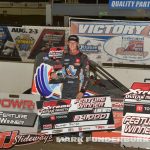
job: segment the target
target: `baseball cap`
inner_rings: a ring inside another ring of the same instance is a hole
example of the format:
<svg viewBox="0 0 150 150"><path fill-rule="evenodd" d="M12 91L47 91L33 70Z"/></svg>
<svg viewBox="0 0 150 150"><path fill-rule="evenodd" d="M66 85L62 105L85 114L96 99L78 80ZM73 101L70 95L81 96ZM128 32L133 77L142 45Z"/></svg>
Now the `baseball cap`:
<svg viewBox="0 0 150 150"><path fill-rule="evenodd" d="M79 39L77 35L71 35L68 37L68 41L74 41L79 42Z"/></svg>

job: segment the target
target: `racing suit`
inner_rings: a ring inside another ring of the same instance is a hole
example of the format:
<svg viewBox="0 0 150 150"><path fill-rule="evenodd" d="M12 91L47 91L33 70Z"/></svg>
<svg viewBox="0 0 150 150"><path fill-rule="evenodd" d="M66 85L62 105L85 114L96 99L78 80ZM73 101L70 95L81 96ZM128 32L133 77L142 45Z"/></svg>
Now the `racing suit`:
<svg viewBox="0 0 150 150"><path fill-rule="evenodd" d="M64 79L62 93L62 99L73 98L71 99L76 98L77 94L80 92L84 93L86 91L89 81L89 61L87 56L81 52L80 52L76 55L72 55L69 53L64 53L64 54L62 58L63 72ZM80 85L81 82L81 87Z"/></svg>

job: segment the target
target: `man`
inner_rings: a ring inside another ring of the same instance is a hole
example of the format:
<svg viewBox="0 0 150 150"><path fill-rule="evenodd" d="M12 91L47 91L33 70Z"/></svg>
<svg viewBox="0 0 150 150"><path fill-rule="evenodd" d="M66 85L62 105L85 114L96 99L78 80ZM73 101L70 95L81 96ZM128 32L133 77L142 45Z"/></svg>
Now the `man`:
<svg viewBox="0 0 150 150"><path fill-rule="evenodd" d="M79 39L78 36L74 35L70 35L68 39L68 52L64 54L62 58L63 74L64 79L63 82L62 95L62 99L68 99L66 98L77 99L81 99L83 96L87 88L89 80L89 61L87 56L81 52L79 51L78 47L79 43ZM57 79L59 77L55 74L50 75L53 79Z"/></svg>
<svg viewBox="0 0 150 150"><path fill-rule="evenodd" d="M83 96L87 88L89 80L89 61L87 56L81 52L80 52L78 48L79 44L79 40L78 36L74 35L70 35L68 39L68 52L64 53L63 57L62 58L62 63L63 69L62 73L64 78L63 81L62 95L62 99L68 99L66 98L77 99L81 99ZM51 78L56 79L60 78L54 73L55 74L51 74ZM79 132L79 137L83 137L83 132ZM70 136L69 134L65 134L68 136L68 135Z"/></svg>

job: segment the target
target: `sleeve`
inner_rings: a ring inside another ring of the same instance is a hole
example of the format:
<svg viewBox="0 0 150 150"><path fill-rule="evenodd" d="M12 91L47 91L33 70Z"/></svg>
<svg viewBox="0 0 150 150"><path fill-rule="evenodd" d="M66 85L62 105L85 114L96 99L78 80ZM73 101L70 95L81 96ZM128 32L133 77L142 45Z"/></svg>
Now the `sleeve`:
<svg viewBox="0 0 150 150"><path fill-rule="evenodd" d="M84 55L83 53L82 65L81 63L81 69L83 70L83 74L84 78L83 79L83 83L82 83L80 92L84 93L87 89L89 82L89 77L90 73L89 68L89 60L87 56L88 55Z"/></svg>

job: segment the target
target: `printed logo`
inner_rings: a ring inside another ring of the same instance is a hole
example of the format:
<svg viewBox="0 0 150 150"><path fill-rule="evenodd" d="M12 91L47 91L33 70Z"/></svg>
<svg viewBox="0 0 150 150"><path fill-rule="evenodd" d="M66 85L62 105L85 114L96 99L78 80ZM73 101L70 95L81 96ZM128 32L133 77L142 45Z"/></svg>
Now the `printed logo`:
<svg viewBox="0 0 150 150"><path fill-rule="evenodd" d="M68 69L67 67L66 69L67 75L71 76L75 76L77 71L78 70L73 68L75 67L73 65L69 65Z"/></svg>
<svg viewBox="0 0 150 150"><path fill-rule="evenodd" d="M54 59L58 58L62 58L63 53L64 49L64 47L54 47L50 48L49 54L48 54L50 58L56 58Z"/></svg>
<svg viewBox="0 0 150 150"><path fill-rule="evenodd" d="M58 88L59 90L60 84L49 84L50 75L53 70L53 67L47 64L42 63L38 68L37 66L36 72L34 78L36 88L38 93L42 96L48 98L60 99L60 95L58 90L58 93L54 93L54 91L56 92Z"/></svg>
<svg viewBox="0 0 150 150"><path fill-rule="evenodd" d="M0 149L7 149L11 148L16 145L22 146L20 145L22 145L35 143L41 141L43 141L45 143L52 141L53 141L52 136L53 135L40 134L42 133L38 134L25 134L19 135L19 131L8 131L6 132L0 132Z"/></svg>
<svg viewBox="0 0 150 150"><path fill-rule="evenodd" d="M82 44L80 44L80 48L79 46L80 51L87 52L97 52L101 51L101 44L98 44L94 45L92 44L96 42L95 41L93 42L92 40L88 40L86 41ZM98 42L97 41L97 43L98 43Z"/></svg>
<svg viewBox="0 0 150 150"><path fill-rule="evenodd" d="M56 116L50 116L50 118L52 121L56 120Z"/></svg>
<svg viewBox="0 0 150 150"><path fill-rule="evenodd" d="M136 112L143 112L143 107L144 109L143 105L136 105Z"/></svg>
<svg viewBox="0 0 150 150"><path fill-rule="evenodd" d="M80 63L80 59L77 58L75 61L76 63Z"/></svg>
<svg viewBox="0 0 150 150"><path fill-rule="evenodd" d="M52 124L45 124L44 126L43 124L43 129L52 129Z"/></svg>
<svg viewBox="0 0 150 150"><path fill-rule="evenodd" d="M145 90L144 91L140 89L129 89L130 91L126 93L125 94L125 98L128 99L136 99L137 101L146 100L146 99L149 100L150 98L150 91L148 90L149 91Z"/></svg>
<svg viewBox="0 0 150 150"><path fill-rule="evenodd" d="M74 65L76 66L80 66L80 59L77 58L75 61Z"/></svg>
<svg viewBox="0 0 150 150"><path fill-rule="evenodd" d="M21 51L29 51L33 45L35 41L32 36L31 38L30 35L26 35L28 34L25 35L17 36L16 39L15 38L17 48Z"/></svg>

